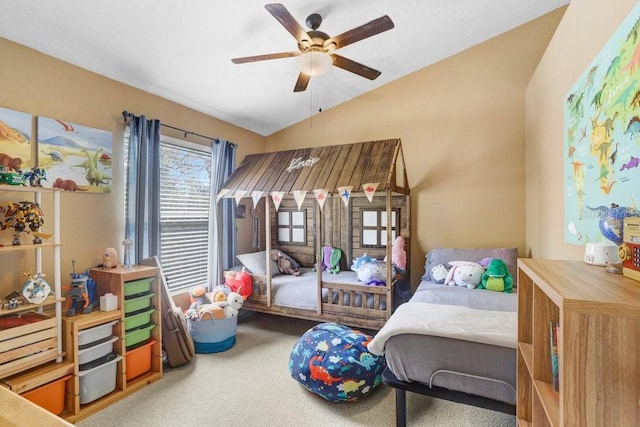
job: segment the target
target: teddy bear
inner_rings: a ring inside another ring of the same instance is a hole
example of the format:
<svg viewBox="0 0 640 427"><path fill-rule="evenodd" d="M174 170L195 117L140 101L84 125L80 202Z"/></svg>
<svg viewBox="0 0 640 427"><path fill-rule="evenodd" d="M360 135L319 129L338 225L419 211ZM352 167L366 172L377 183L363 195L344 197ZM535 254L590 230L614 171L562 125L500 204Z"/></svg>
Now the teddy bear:
<svg viewBox="0 0 640 427"><path fill-rule="evenodd" d="M282 273L291 275L295 276L299 276L301 273L298 268L295 267L289 259L283 256L282 252L277 252L271 256L276 260L278 267L279 272Z"/></svg>
<svg viewBox="0 0 640 427"><path fill-rule="evenodd" d="M406 261L405 241L402 236L398 236L394 241L392 248L392 263L398 268L402 270L406 270L407 260Z"/></svg>
<svg viewBox="0 0 640 427"><path fill-rule="evenodd" d="M500 259L492 259L489 263L485 272L482 276L481 282L478 286L478 289L486 289L501 292L511 293L513 286L513 279L504 261Z"/></svg>
<svg viewBox="0 0 640 427"><path fill-rule="evenodd" d="M485 270L481 265L475 262L465 261L452 261L448 263L453 267L449 271L445 280L444 284L451 286L465 286L470 289L475 289L480 283Z"/></svg>

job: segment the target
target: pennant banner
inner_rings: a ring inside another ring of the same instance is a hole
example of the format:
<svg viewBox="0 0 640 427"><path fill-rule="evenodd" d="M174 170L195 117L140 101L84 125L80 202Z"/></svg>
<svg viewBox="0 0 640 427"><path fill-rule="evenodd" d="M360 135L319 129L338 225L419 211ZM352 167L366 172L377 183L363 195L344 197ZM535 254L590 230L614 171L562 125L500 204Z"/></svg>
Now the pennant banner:
<svg viewBox="0 0 640 427"><path fill-rule="evenodd" d="M345 207L347 207L349 203L352 190L353 186L347 186L343 187L338 187L338 192L340 196L344 203Z"/></svg>
<svg viewBox="0 0 640 427"><path fill-rule="evenodd" d="M276 212L278 211L279 207L284 195L284 192L280 191L273 191L275 192L271 192L272 201L273 201L275 208Z"/></svg>
<svg viewBox="0 0 640 427"><path fill-rule="evenodd" d="M302 202L303 204L307 191L305 190L296 190L291 193L293 194L297 204L299 210L301 210Z"/></svg>
<svg viewBox="0 0 640 427"><path fill-rule="evenodd" d="M315 197L322 211L324 203L326 201L328 193L328 190L324 189L315 189L314 192Z"/></svg>
<svg viewBox="0 0 640 427"><path fill-rule="evenodd" d="M261 191L253 191L252 194L253 206L255 210L257 206L263 194L263 192Z"/></svg>
<svg viewBox="0 0 640 427"><path fill-rule="evenodd" d="M216 203L220 201L219 200L227 194L231 192L233 190L227 189L221 189L216 198Z"/></svg>
<svg viewBox="0 0 640 427"><path fill-rule="evenodd" d="M242 198L247 195L248 192L244 190L237 190L235 193L234 197L236 201L236 205L239 205Z"/></svg>
<svg viewBox="0 0 640 427"><path fill-rule="evenodd" d="M371 201L372 203L372 199L377 188L379 184L380 183L367 183L362 186L366 196L370 203Z"/></svg>

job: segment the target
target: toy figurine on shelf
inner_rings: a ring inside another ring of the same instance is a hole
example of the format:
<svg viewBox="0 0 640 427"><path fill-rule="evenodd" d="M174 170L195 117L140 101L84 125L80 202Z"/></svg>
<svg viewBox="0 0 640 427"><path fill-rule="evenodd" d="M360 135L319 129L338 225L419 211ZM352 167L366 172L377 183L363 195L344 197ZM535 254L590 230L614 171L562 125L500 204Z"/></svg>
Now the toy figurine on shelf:
<svg viewBox="0 0 640 427"><path fill-rule="evenodd" d="M24 181L28 181L31 187L42 187L42 180L47 181L46 175L46 171L36 166L31 171L27 171L23 173L23 177Z"/></svg>
<svg viewBox="0 0 640 427"><path fill-rule="evenodd" d="M38 232L44 222L44 215L38 203L26 201L16 203L9 201L0 204L0 211L4 213L4 217L0 223L0 229L4 230L13 227L14 233L13 245L20 245L20 233L25 232L29 233L33 232L35 236L33 243L37 244L42 242L41 238L47 236Z"/></svg>
<svg viewBox="0 0 640 427"><path fill-rule="evenodd" d="M87 282L88 278L86 275L82 276L75 276L75 260L72 260L74 273L72 275L71 285L63 287L67 292L66 297L65 316L75 316L80 308L82 308L82 313L87 314L92 313L93 306L90 302L87 290Z"/></svg>
<svg viewBox="0 0 640 427"><path fill-rule="evenodd" d="M33 304L42 304L50 293L51 289L50 285L44 280L44 273L38 273L33 276L29 273L24 273L28 280L24 285L22 289L22 294L26 300Z"/></svg>

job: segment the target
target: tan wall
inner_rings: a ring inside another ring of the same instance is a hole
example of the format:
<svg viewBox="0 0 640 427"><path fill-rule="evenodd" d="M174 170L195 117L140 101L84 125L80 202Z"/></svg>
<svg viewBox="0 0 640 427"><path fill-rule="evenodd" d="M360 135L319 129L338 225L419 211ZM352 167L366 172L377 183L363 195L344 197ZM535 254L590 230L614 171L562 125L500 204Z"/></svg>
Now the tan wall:
<svg viewBox="0 0 640 427"><path fill-rule="evenodd" d="M564 243L563 142L563 102L568 92L636 4L636 0L621 0L613 2L602 0L572 0L526 91L526 238L527 251L532 257L582 260L584 255L584 247Z"/></svg>
<svg viewBox="0 0 640 427"><path fill-rule="evenodd" d="M411 192L411 284L416 285L423 272L425 252L435 247L517 246L522 254L525 248L524 141L525 131L524 90L563 13L564 7L535 21L429 67L425 68L347 103L322 112L305 121L267 137L266 150L273 151L305 146L320 146L401 137Z"/></svg>
<svg viewBox="0 0 640 427"><path fill-rule="evenodd" d="M3 59L0 69L0 106L29 113L36 117L40 115L60 119L113 132L113 177L113 193L106 195L63 193L62 198L62 264L63 284L67 283L72 266L72 259L77 259L76 270L83 270L101 261L101 251L107 247L113 247L122 252L121 242L124 236L123 217L123 206L122 171L122 133L124 128L121 112L126 110L135 114L144 114L173 126L239 143L238 158L242 159L247 153L264 151L265 138L261 136L165 100L44 55L4 39L0 39L0 55ZM0 255L0 299L24 282L21 272L30 270L31 253L19 253ZM9 231L1 231L0 242L9 243L11 238ZM208 141L195 137L190 137L191 142L204 143ZM244 240L250 242L246 228L239 227L243 232ZM163 133L177 137L184 135L172 133L163 127ZM45 263L45 274L52 274L51 267ZM0 202L5 196L0 191Z"/></svg>

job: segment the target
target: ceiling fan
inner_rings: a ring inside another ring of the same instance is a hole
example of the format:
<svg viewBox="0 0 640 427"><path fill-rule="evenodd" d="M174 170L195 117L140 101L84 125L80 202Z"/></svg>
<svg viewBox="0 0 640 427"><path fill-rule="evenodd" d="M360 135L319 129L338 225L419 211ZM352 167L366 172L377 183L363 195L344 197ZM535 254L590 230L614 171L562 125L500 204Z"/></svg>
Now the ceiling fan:
<svg viewBox="0 0 640 427"><path fill-rule="evenodd" d="M333 65L371 80L377 79L381 72L354 61L333 53L333 51L388 30L393 29L394 25L390 18L386 15L333 37L317 29L322 22L322 16L316 13L307 16L306 23L311 30L306 32L282 4L275 3L265 5L266 9L273 15L298 42L298 51L282 52L231 59L233 63L240 64L282 58L299 57L300 73L293 92L300 92L306 89L311 77L323 75Z"/></svg>

